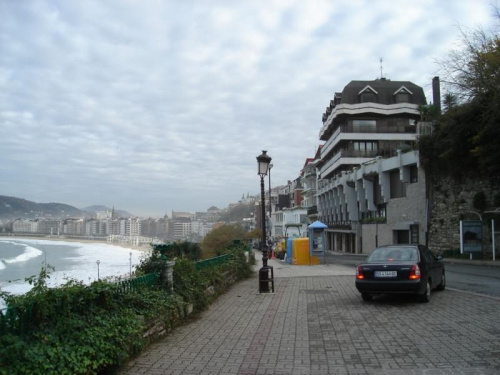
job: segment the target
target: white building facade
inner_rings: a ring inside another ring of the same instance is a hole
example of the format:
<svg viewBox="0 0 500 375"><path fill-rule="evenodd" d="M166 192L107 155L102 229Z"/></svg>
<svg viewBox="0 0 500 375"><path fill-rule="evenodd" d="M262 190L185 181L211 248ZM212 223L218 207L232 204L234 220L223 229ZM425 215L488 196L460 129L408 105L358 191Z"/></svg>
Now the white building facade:
<svg viewBox="0 0 500 375"><path fill-rule="evenodd" d="M425 184L417 184L423 180L419 167L418 153L411 151L417 137L417 124L420 119L419 106L427 104L422 88L408 81L391 81L384 78L372 81L351 81L341 93L337 92L323 116L323 124L319 136L325 142L322 146L320 160L317 165L317 204L319 220L327 225L327 249L355 253L369 253L377 245L396 243L425 243L424 226L425 217L420 208L413 212L400 213L399 207L412 206L402 202L406 199L408 188L412 191L420 189L425 196ZM425 200L418 200L425 207ZM415 192L420 197L420 190Z"/></svg>
<svg viewBox="0 0 500 375"><path fill-rule="evenodd" d="M285 208L274 213L274 221L272 229L272 236L278 238L303 237L307 237L307 230L308 222L306 209L299 207L295 207L293 208Z"/></svg>

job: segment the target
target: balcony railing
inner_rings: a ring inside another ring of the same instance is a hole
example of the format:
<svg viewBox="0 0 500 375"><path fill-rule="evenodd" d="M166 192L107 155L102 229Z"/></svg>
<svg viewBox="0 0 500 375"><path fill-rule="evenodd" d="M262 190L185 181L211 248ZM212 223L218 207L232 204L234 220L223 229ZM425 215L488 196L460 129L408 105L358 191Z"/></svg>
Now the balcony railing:
<svg viewBox="0 0 500 375"><path fill-rule="evenodd" d="M341 104L336 106L328 117L324 122L319 134L321 138L325 133L335 118L336 118L340 115L359 115L363 113L372 113L386 115L400 115L402 114L419 115L418 104L406 103L382 104L370 102L367 103Z"/></svg>
<svg viewBox="0 0 500 375"><path fill-rule="evenodd" d="M321 153L322 158L327 155L338 142L338 138L341 133L353 133L362 134L366 133L371 134L416 134L416 127L412 125L389 125L383 124L375 126L357 125L348 125L344 124L339 126L332 135L322 148Z"/></svg>
<svg viewBox="0 0 500 375"><path fill-rule="evenodd" d="M351 228L351 221L350 221L346 220L348 221L334 221L330 223L330 227L333 229L346 230L350 230Z"/></svg>
<svg viewBox="0 0 500 375"><path fill-rule="evenodd" d="M321 169L321 175L322 177L329 173L334 169L331 169L337 161L342 158L374 158L380 155L383 156L388 152L386 150L376 151L347 150L341 150L331 158Z"/></svg>
<svg viewBox="0 0 500 375"><path fill-rule="evenodd" d="M318 214L318 211L317 206L312 206L314 207L309 207L307 210L307 215L310 216L308 215L313 215Z"/></svg>

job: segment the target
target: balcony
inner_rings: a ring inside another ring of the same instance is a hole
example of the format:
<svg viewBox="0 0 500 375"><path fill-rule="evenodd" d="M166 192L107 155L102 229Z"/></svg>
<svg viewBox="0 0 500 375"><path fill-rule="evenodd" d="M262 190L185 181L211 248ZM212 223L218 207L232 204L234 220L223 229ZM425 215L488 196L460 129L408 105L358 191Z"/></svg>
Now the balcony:
<svg viewBox="0 0 500 375"><path fill-rule="evenodd" d="M365 102L367 103L347 104L340 104L336 106L326 120L320 132L319 137L321 140L326 135L335 118L341 115L350 115L377 114L386 116L395 115L419 115L418 106L417 104L408 103L382 104L371 102Z"/></svg>
<svg viewBox="0 0 500 375"><path fill-rule="evenodd" d="M340 165L345 164L361 164L374 158L385 153L377 151L371 151L349 150L341 150L336 154L321 168L320 172L322 178L325 178L337 169ZM341 161L340 159L344 158L347 160Z"/></svg>
<svg viewBox="0 0 500 375"><path fill-rule="evenodd" d="M313 215L319 214L318 213L318 211L317 206L312 206L307 209L307 214L308 216Z"/></svg>
<svg viewBox="0 0 500 375"><path fill-rule="evenodd" d="M349 125L340 125L324 145L321 151L321 159L325 158L341 140L348 139L363 139L365 138L353 137L340 137L340 134L393 134L397 135L402 134L416 134L416 127L412 125L390 125L382 124L375 126ZM380 138L374 136L374 140Z"/></svg>
<svg viewBox="0 0 500 375"><path fill-rule="evenodd" d="M347 220L345 221L335 221L330 224L331 229L346 230L351 230L351 221Z"/></svg>

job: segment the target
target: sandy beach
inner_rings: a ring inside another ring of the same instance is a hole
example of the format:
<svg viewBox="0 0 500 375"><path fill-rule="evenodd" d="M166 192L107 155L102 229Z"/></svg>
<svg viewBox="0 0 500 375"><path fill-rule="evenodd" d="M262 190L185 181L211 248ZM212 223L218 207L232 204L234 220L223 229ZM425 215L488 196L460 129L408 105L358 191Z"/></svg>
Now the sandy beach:
<svg viewBox="0 0 500 375"><path fill-rule="evenodd" d="M147 251L151 250L151 245L147 244L138 246L131 244L128 242L108 241L107 239L77 237L53 236L47 235L49 236L38 235L28 236L24 234L17 235L13 234L6 235L1 233L0 239L16 238L18 239L35 240L37 239L51 241L59 241L79 243L97 243L110 245L125 248L142 251Z"/></svg>

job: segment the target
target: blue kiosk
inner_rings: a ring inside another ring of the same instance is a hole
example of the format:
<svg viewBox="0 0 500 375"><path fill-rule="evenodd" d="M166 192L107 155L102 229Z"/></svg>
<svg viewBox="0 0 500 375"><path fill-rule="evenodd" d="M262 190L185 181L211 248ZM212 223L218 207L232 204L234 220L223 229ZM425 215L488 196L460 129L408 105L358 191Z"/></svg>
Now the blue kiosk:
<svg viewBox="0 0 500 375"><path fill-rule="evenodd" d="M320 221L316 221L308 226L309 241L310 257L317 256L322 256L323 263L325 263L325 229L329 227Z"/></svg>

